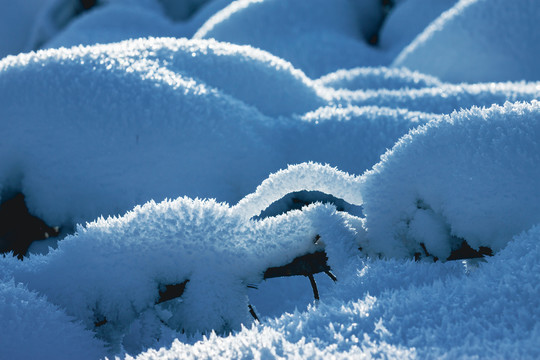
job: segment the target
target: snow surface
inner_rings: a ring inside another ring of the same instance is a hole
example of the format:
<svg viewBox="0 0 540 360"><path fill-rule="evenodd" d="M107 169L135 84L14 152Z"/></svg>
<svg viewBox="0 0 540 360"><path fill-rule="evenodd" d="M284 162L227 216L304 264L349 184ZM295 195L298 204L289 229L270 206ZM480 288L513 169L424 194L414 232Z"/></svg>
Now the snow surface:
<svg viewBox="0 0 540 360"><path fill-rule="evenodd" d="M537 65L540 48L539 36L540 32L540 9L536 0L517 0L509 2L505 0L460 0L456 5L448 10L431 24L412 42L403 50L393 62L395 66L406 67L438 77L442 80L452 82L467 82L517 80L539 80L540 72Z"/></svg>
<svg viewBox="0 0 540 360"><path fill-rule="evenodd" d="M30 213L70 234L34 244L23 262L7 254L0 258L0 359L42 359L314 358L538 358L540 337L540 190L540 77L537 69L540 4L534 0L438 0L400 0L390 9L377 0L103 0L86 12L76 0L0 2L0 58L0 75L0 196L3 201L22 191ZM314 275L321 299L315 302L309 280L303 276L264 279L266 269L289 265L295 258L323 251L337 283L321 272ZM495 256L479 259L447 260L465 242L475 250L490 249ZM182 296L160 303L167 288L186 284ZM252 319L250 306L261 320Z"/></svg>

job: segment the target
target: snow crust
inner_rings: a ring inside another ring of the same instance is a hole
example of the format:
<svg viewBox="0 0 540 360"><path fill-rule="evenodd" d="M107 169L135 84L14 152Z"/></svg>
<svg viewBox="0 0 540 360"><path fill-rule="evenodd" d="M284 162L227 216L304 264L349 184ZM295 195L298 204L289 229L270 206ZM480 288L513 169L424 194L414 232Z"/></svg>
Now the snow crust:
<svg viewBox="0 0 540 360"><path fill-rule="evenodd" d="M100 0L88 11L76 0L0 2L0 123L0 201L22 191L30 213L70 234L36 243L23 262L6 253L0 257L0 358L19 359L337 358L540 358L540 288L538 284L540 248L540 78L537 67L539 3L532 0L399 0L391 8L376 0ZM313 290L306 276L266 277L267 271L323 252L337 283L323 272L314 274L321 300L313 300ZM493 257L451 260L464 245ZM164 300L172 288L182 293Z"/></svg>

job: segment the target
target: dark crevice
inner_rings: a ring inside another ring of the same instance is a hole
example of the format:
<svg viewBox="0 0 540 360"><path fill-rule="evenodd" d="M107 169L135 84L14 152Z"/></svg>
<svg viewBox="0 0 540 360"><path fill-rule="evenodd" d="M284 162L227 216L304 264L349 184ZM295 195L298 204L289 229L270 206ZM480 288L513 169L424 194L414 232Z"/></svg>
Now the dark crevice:
<svg viewBox="0 0 540 360"><path fill-rule="evenodd" d="M489 247L485 247L481 246L478 250L473 249L464 239L463 241L458 249L453 250L451 254L448 258L449 261L454 260L472 259L477 258L482 258L486 256L493 256L493 251Z"/></svg>
<svg viewBox="0 0 540 360"><path fill-rule="evenodd" d="M96 5L97 5L97 0L80 0L80 3L82 7L84 10L88 10L92 8Z"/></svg>
<svg viewBox="0 0 540 360"><path fill-rule="evenodd" d="M12 197L0 204L0 253L6 253L12 251L14 255L21 259L26 255L30 246L34 241L47 239L60 235L60 227L52 227L39 218L31 214L26 206L24 194L18 192Z"/></svg>
<svg viewBox="0 0 540 360"><path fill-rule="evenodd" d="M368 44L375 47L378 45L380 37L380 32L384 24L387 17L390 13L395 4L394 5L394 0L380 0L381 4L383 10L382 17L374 33L370 34L367 38L367 40Z"/></svg>
<svg viewBox="0 0 540 360"><path fill-rule="evenodd" d="M162 287L159 291L159 298L156 304L160 304L160 303L174 299L182 296L185 290L185 288L189 280L185 280L184 282L178 284L166 285L162 286Z"/></svg>
<svg viewBox="0 0 540 360"><path fill-rule="evenodd" d="M332 195L317 191L307 191L292 192L284 196L270 205L258 216L253 219L261 219L280 215L292 210L299 210L306 206L316 202L327 203L333 204L338 211L345 211L353 215L360 216L362 215L362 206L354 205Z"/></svg>

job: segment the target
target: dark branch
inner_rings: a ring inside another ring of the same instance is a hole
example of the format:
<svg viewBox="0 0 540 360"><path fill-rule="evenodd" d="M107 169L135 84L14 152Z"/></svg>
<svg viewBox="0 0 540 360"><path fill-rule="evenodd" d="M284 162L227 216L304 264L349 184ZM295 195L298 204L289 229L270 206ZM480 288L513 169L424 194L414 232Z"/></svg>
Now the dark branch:
<svg viewBox="0 0 540 360"><path fill-rule="evenodd" d="M258 317L251 304L248 304L249 311L252 316L255 320L260 322L259 318Z"/></svg>
<svg viewBox="0 0 540 360"><path fill-rule="evenodd" d="M317 286L314 278L312 274L311 273L308 277L310 281L312 288L315 300L319 300L319 294Z"/></svg>
<svg viewBox="0 0 540 360"><path fill-rule="evenodd" d="M297 257L289 264L278 267L272 267L267 269L263 274L264 279L279 277L296 276L300 275L307 276L322 272L330 272L331 270L327 263L328 258L324 251L316 251L318 252ZM336 278L332 274L331 278Z"/></svg>
<svg viewBox="0 0 540 360"><path fill-rule="evenodd" d="M334 282L337 282L337 278L332 272L328 270L329 271L324 271L327 276L331 278Z"/></svg>

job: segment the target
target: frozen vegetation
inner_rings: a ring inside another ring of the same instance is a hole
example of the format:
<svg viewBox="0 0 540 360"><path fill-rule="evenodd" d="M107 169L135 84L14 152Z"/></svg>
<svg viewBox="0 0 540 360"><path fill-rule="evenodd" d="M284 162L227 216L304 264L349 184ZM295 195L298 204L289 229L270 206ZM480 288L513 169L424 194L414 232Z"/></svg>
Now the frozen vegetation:
<svg viewBox="0 0 540 360"><path fill-rule="evenodd" d="M0 252L0 359L41 359L358 358L540 358L540 73L538 69L540 4L535 0L158 0L57 0L16 2L0 0L0 124ZM28 235L23 218L41 235Z"/></svg>

